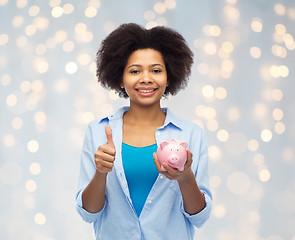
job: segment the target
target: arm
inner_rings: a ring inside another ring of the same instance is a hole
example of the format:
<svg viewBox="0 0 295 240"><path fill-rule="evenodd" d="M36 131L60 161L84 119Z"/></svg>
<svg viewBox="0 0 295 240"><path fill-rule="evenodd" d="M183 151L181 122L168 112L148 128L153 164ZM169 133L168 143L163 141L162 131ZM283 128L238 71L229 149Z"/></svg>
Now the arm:
<svg viewBox="0 0 295 240"><path fill-rule="evenodd" d="M103 208L105 203L105 199L106 177L108 172L112 171L113 166L115 158L115 147L112 138L112 132L110 127L106 125L105 131L107 138L107 144L100 146L95 154L95 160L96 170L93 177L82 193L82 197L83 207L86 211L93 213L100 212Z"/></svg>
<svg viewBox="0 0 295 240"><path fill-rule="evenodd" d="M187 149L188 157L187 161L185 165L184 171L179 171L170 167L165 163L163 165L167 172L161 170L156 154L154 154L154 158L155 164L159 172L164 175L171 180L177 180L182 194L183 202L185 211L189 214L192 215L197 213L204 209L206 205L205 198L203 194L200 190L196 181L193 171L191 170L192 158L192 153Z"/></svg>

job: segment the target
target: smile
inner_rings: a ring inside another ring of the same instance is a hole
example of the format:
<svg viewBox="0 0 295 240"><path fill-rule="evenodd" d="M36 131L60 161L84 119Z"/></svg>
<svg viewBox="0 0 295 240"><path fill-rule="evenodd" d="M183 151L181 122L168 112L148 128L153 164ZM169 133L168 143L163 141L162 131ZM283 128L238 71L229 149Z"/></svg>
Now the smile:
<svg viewBox="0 0 295 240"><path fill-rule="evenodd" d="M136 90L142 93L149 93L154 91L157 89L138 89Z"/></svg>
<svg viewBox="0 0 295 240"><path fill-rule="evenodd" d="M141 96L145 97L149 97L153 95L157 92L158 89L156 88L140 88L136 89L137 93Z"/></svg>

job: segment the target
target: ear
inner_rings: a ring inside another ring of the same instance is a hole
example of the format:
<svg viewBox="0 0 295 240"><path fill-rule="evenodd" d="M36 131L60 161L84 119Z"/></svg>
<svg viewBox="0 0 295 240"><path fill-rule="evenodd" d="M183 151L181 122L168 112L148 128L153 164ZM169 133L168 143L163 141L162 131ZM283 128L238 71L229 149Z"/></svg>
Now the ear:
<svg viewBox="0 0 295 240"><path fill-rule="evenodd" d="M163 148L169 144L167 141L164 141L160 143L160 149L163 150Z"/></svg>
<svg viewBox="0 0 295 240"><path fill-rule="evenodd" d="M184 141L179 144L184 147L186 149L188 145L187 142Z"/></svg>

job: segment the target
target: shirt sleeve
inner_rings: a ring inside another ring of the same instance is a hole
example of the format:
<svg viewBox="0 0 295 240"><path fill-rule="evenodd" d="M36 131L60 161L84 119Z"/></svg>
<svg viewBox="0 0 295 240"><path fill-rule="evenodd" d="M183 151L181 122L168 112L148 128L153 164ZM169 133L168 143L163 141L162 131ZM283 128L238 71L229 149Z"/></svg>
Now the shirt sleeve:
<svg viewBox="0 0 295 240"><path fill-rule="evenodd" d="M90 122L86 131L84 139L82 151L81 155L80 172L78 184L78 188L76 196L76 209L77 211L84 221L91 223L95 221L100 220L103 212L105 208L105 205L103 208L100 212L96 213L91 213L87 211L83 208L82 195L83 191L87 185L88 185L94 174L96 170L95 164L94 161L94 151L92 133Z"/></svg>
<svg viewBox="0 0 295 240"><path fill-rule="evenodd" d="M194 153L194 156L199 155L198 162L195 174L195 177L199 188L204 195L206 204L205 208L200 211L199 213L191 215L187 213L184 209L183 203L182 201L181 209L186 218L196 227L199 228L208 220L212 210L212 196L209 185L208 159L208 148L207 141L204 130L202 128L201 133L201 138L198 151ZM195 154L198 153L199 151L199 154Z"/></svg>

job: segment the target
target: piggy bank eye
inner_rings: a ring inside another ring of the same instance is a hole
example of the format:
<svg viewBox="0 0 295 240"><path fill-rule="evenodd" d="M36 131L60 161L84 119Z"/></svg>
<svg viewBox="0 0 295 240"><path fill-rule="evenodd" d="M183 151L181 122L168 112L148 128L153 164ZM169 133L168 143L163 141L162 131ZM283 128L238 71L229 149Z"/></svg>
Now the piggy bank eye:
<svg viewBox="0 0 295 240"><path fill-rule="evenodd" d="M172 149L169 150L172 151Z"/></svg>
<svg viewBox="0 0 295 240"><path fill-rule="evenodd" d="M178 149L177 150L178 152Z"/></svg>

